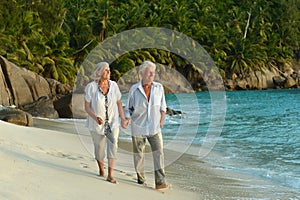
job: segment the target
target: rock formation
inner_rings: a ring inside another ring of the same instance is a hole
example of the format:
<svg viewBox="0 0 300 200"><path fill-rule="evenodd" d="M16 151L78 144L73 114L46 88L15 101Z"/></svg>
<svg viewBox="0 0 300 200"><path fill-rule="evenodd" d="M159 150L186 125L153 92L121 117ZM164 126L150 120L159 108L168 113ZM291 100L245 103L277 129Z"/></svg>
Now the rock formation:
<svg viewBox="0 0 300 200"><path fill-rule="evenodd" d="M18 111L21 110L25 111L29 114L26 116L36 116L48 118L55 118L59 117L59 116L53 105L53 101L54 95L51 93L52 89L46 79L38 75L31 71L21 68L10 62L6 59L0 55L0 105L8 107L9 106L13 106L17 108L17 109L13 115L18 115L18 112L22 116L25 114ZM3 119L7 117L6 114L10 116L12 115L3 111L1 117ZM12 112L12 108L6 111ZM19 122L23 125L27 123Z"/></svg>
<svg viewBox="0 0 300 200"><path fill-rule="evenodd" d="M32 126L33 124L33 120L31 114L30 114L19 109L6 107L7 108L3 108L3 106L0 111L0 120L12 123L19 125L28 126Z"/></svg>
<svg viewBox="0 0 300 200"><path fill-rule="evenodd" d="M44 78L31 71L19 67L0 56L0 105L5 107L14 106L17 108L14 112L12 109L0 112L0 119L24 125L32 125L30 116L35 116L47 118L86 118L87 115L84 109L84 101L82 92L72 93L72 89L69 85L61 83L52 79ZM300 82L299 70L295 70L290 66L286 65L280 70L274 67L269 69L264 69L261 71L254 71L241 77L235 74L229 79L223 80L217 71L204 71L199 69L192 65L187 66L183 69L175 69L158 65L156 76L156 80L162 83L165 87L165 93L180 93L210 90L210 91L223 89L228 90L248 90L278 88L299 88ZM133 83L135 83L140 80L135 68L128 72L118 80L118 85L123 93L127 92ZM178 114L171 111L169 114ZM11 117L19 115L19 117ZM25 111L25 113L19 111Z"/></svg>

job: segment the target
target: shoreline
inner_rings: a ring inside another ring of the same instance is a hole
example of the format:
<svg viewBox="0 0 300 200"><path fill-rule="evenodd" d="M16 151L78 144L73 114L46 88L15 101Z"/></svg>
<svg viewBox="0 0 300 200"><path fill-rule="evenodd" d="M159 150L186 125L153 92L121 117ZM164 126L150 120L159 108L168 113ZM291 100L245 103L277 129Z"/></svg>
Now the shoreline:
<svg viewBox="0 0 300 200"><path fill-rule="evenodd" d="M273 199L279 197L284 198L296 198L300 199L300 193L290 188L272 182L256 175L244 173L238 170L227 169L222 166L216 165L207 161L206 159L199 159L198 154L198 148L192 145L180 156L178 156L178 152L174 152L171 150L165 149L165 168L167 179L173 186L173 188L189 192L191 192L204 197L207 199L222 199L227 198L232 199L249 198L254 199L269 198ZM128 175L130 174L135 182L135 174L132 159L132 155L127 153L131 151L131 140L120 140L119 143L118 159L116 169L115 170ZM35 119L38 124L48 128L51 127L55 129L63 127L65 132L76 134L80 131L82 124L74 128L73 120L63 119L57 123L57 120L50 120L50 123L43 119ZM146 177L150 183L154 183L153 176L153 172L147 172L147 165L145 165ZM146 159L146 164L148 164L148 169L152 169L151 155L147 155L150 157ZM218 152L212 151L210 154L211 157L220 156ZM92 153L92 147L85 146L86 150ZM81 142L85 142L85 138L81 138ZM55 125L51 125L53 122ZM178 158L174 160L177 156Z"/></svg>
<svg viewBox="0 0 300 200"><path fill-rule="evenodd" d="M7 199L23 199L24 197L32 199L96 199L102 197L106 199L130 199L134 198L152 199L257 199L299 199L300 195L284 187L273 184L253 176L223 169L219 166L215 166L192 155L197 150L191 148L177 159L165 168L168 182L172 184L173 190L165 190L164 194L141 186L136 183L136 178L133 169L131 156L125 157L123 153L118 157L115 175L120 184L116 185L109 183L97 175L97 166L95 161L87 148L83 145L81 140L76 133L74 127L70 126L70 122L44 119L34 119L34 127L26 127L0 122L0 130L1 156L4 160L4 164L0 167L2 180L0 182L0 197ZM120 151L130 149L130 141L119 141ZM147 172L146 176L148 184L153 185L153 172Z"/></svg>
<svg viewBox="0 0 300 200"><path fill-rule="evenodd" d="M220 199L225 198L263 198L268 197L277 198L279 193L284 198L289 198L299 196L296 191L282 185L278 185L253 174L247 174L237 170L227 169L222 166L218 166L198 158L198 148L192 145L180 157L176 151L175 153L171 150L165 149L165 161L166 167L165 167L167 178L173 186L174 188L183 189L187 191L207 196L208 199L220 197ZM127 140L119 140L119 152L123 152L122 155L118 155L119 158L125 157L125 160L130 160L129 163L116 161L122 171L126 171L127 174L133 174L135 177L135 172L133 171L132 156L128 155L127 151L131 151L131 139ZM69 123L70 124L73 120L63 119L57 127L64 126ZM73 130L73 133L78 134L76 131L80 131L80 128L81 124ZM221 155L213 151L209 154L213 157ZM146 176L152 178L153 174L151 171ZM152 170L152 164L147 157L149 166ZM217 189L219 188L225 188L224 191ZM218 187L214 189L214 185L218 185ZM188 168L187 172L185 175L185 169ZM264 192L259 191L263 188ZM150 178L150 182L154 180ZM189 174L190 171L193 174ZM277 192L273 190L279 190ZM92 152L91 148L89 151ZM178 158L174 160L177 156Z"/></svg>

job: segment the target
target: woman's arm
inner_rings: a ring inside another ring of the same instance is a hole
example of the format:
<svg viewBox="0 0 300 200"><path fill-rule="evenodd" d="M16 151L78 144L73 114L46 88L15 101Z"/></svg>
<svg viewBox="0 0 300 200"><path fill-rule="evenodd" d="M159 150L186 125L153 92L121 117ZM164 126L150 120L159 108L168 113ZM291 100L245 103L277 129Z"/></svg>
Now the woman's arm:
<svg viewBox="0 0 300 200"><path fill-rule="evenodd" d="M125 118L123 106L121 100L117 100L117 104L119 113L121 120L121 124L123 128L127 128L128 124L129 124L129 120Z"/></svg>
<svg viewBox="0 0 300 200"><path fill-rule="evenodd" d="M88 114L88 115L94 119L99 125L102 125L103 124L103 120L98 116L95 114L91 108L91 103L86 101L85 102L85 110Z"/></svg>

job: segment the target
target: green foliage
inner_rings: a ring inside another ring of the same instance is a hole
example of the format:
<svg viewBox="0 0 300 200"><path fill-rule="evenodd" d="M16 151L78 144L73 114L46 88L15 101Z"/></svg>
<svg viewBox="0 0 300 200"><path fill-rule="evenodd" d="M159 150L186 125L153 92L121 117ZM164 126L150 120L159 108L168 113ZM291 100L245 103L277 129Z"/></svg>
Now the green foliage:
<svg viewBox="0 0 300 200"><path fill-rule="evenodd" d="M19 66L24 67L46 77L53 78L65 83L69 82L70 83L74 82L76 74L76 69L73 64L72 51L69 46L69 39L60 27L64 19L64 9L62 0L50 1L35 1L29 2L27 1L17 0L15 1L9 1L5 3L1 1L2 6L6 9L1 10L0 16L4 23L0 32L1 54Z"/></svg>
<svg viewBox="0 0 300 200"><path fill-rule="evenodd" d="M270 65L279 67L285 63L290 62L295 52L299 52L300 46L300 11L300 0L270 0L238 1L228 0L224 1L210 0L171 0L153 1L131 0L127 1L105 0L53 0L49 1L33 0L14 0L12 1L0 1L0 54L16 64L31 70L46 77L53 78L62 82L73 84L79 70L82 77L82 83L88 80L85 74L90 74L90 68L85 71L79 68L87 56L98 44L102 44L106 39L124 31L141 27L164 27L180 32L192 38L204 47L211 56L222 73L222 77L230 77L234 72L243 75L253 70L259 70ZM189 65L187 61L176 54L160 49L137 49L122 55L116 55L112 52L119 52L120 46L111 47L112 51L101 49L91 56L95 61L106 61L114 58L112 69L112 78L116 80L129 70L140 64L145 59L173 67L182 68L181 72L185 72L184 68ZM165 38L170 40L170 46L177 48L181 55L189 55L190 50L181 48L180 44L174 44L174 38ZM206 65L204 60L200 65Z"/></svg>

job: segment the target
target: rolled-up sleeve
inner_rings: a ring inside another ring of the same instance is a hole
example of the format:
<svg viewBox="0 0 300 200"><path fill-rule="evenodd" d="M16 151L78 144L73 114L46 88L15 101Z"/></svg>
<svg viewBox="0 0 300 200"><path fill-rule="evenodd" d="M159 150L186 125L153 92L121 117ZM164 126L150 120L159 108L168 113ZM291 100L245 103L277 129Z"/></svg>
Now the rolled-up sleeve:
<svg viewBox="0 0 300 200"><path fill-rule="evenodd" d="M91 89L92 84L88 84L85 89L84 98L85 101L87 102L91 102L92 98L92 94Z"/></svg>

